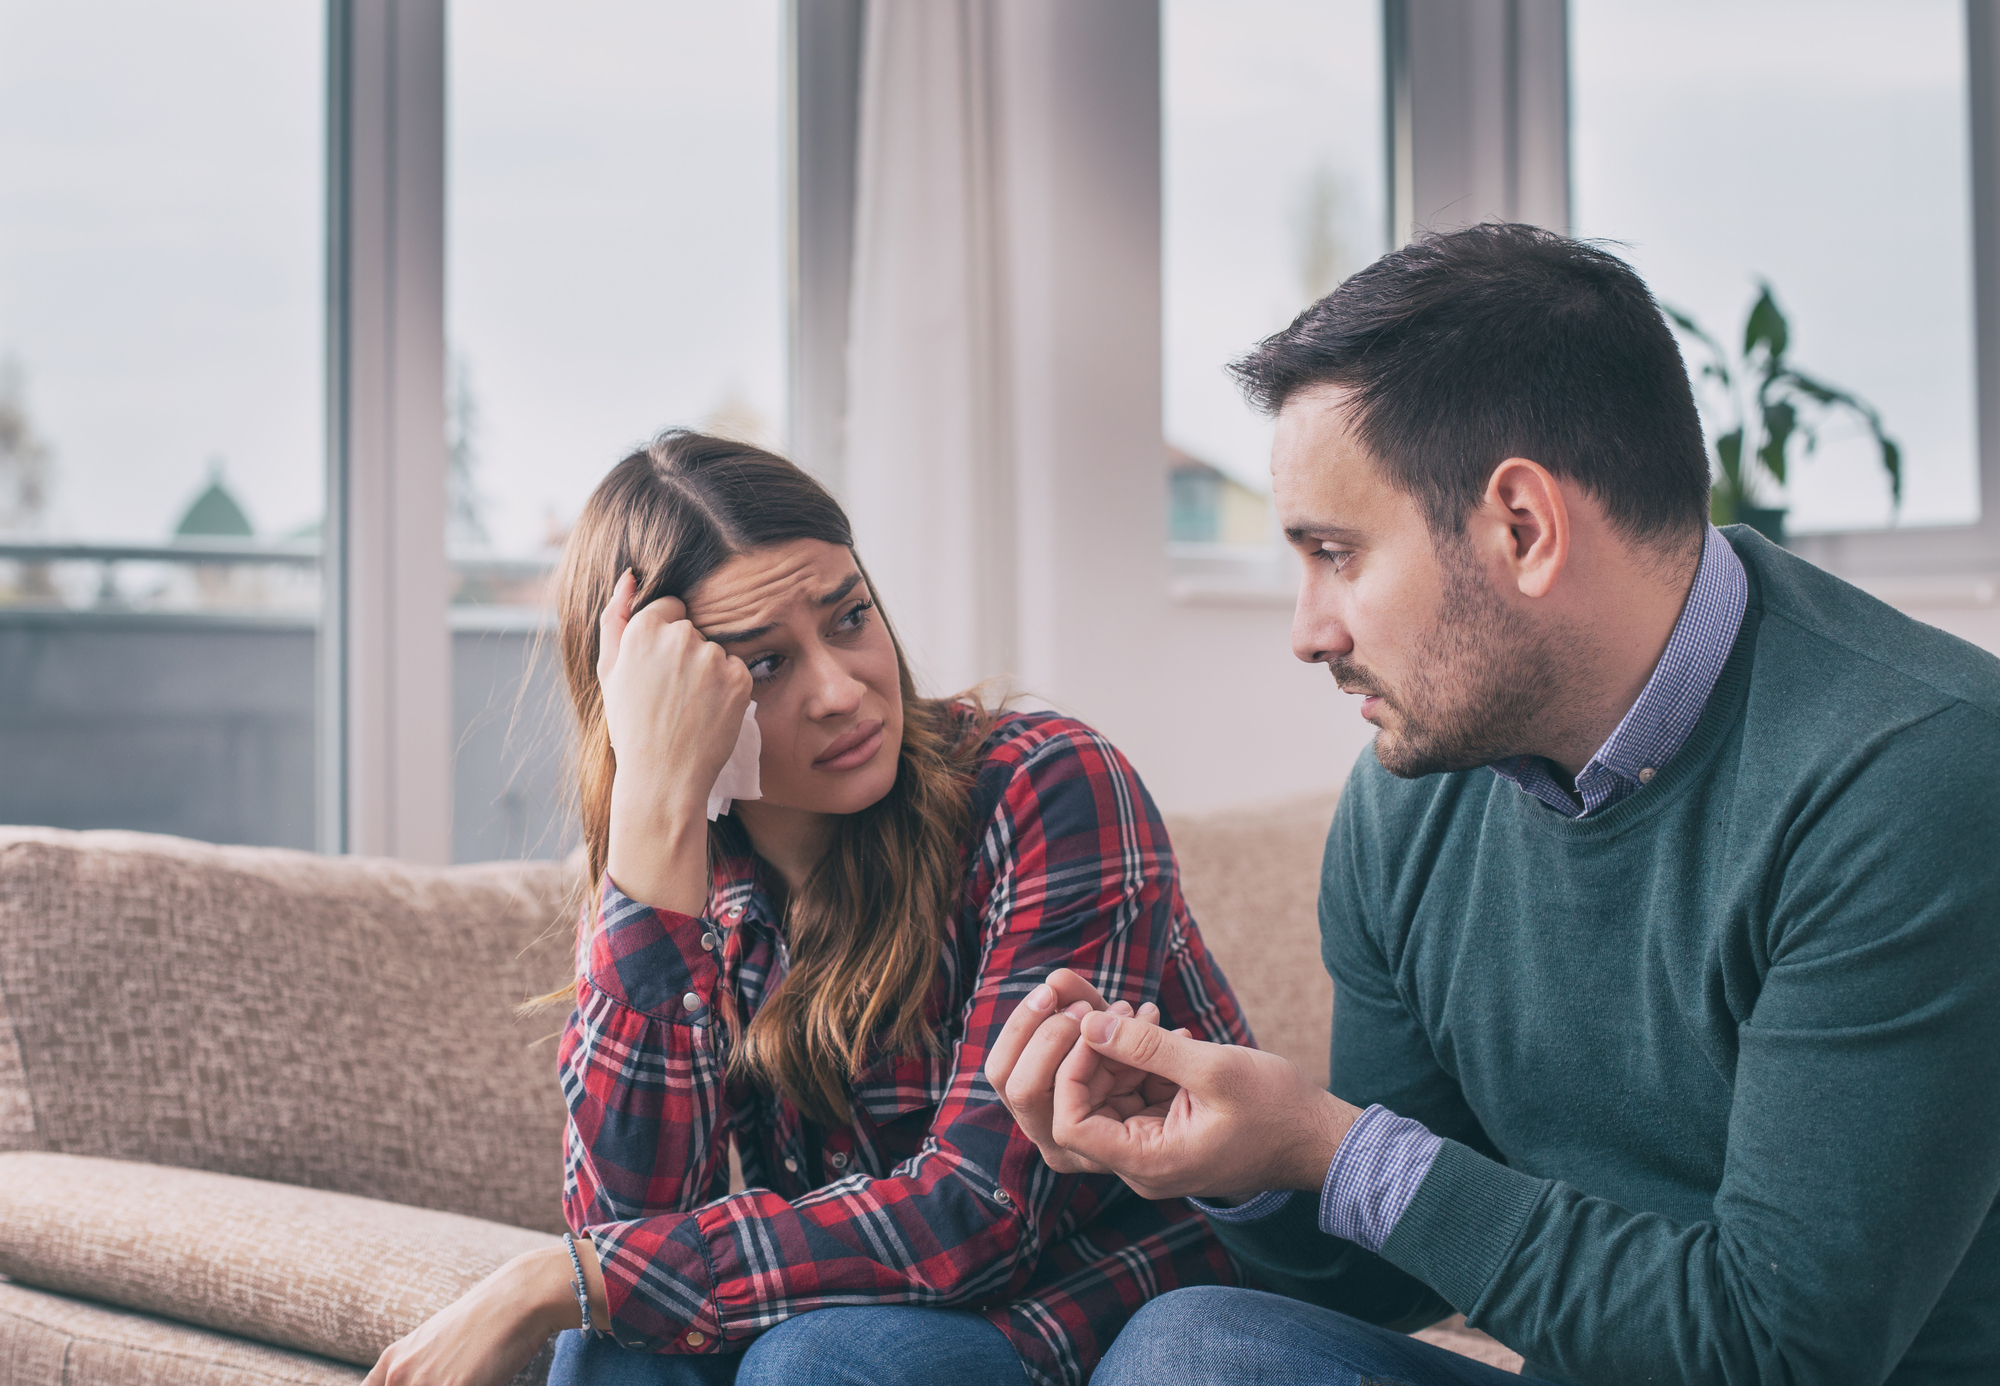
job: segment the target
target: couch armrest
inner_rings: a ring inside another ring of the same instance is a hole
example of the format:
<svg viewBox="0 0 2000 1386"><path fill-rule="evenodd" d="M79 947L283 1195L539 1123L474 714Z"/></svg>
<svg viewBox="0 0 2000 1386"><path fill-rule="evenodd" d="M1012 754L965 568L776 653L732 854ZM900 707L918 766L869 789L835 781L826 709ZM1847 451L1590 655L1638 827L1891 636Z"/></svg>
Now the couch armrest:
<svg viewBox="0 0 2000 1386"><path fill-rule="evenodd" d="M554 1244L546 1233L370 1199L226 1175L96 1158L23 1152L0 1154L0 1273L25 1284L147 1312L366 1367L391 1342L410 1331L517 1254Z"/></svg>

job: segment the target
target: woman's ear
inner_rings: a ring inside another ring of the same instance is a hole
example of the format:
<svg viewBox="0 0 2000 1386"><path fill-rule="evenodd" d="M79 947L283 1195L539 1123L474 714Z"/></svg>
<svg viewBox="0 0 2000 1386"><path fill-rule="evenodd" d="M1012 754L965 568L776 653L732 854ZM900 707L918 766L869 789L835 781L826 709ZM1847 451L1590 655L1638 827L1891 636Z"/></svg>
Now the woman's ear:
<svg viewBox="0 0 2000 1386"><path fill-rule="evenodd" d="M1484 508L1506 530L1505 557L1509 578L1524 596L1538 598L1548 595L1567 562L1572 534L1567 504L1560 485L1548 470L1532 460L1514 457L1501 462L1489 479Z"/></svg>

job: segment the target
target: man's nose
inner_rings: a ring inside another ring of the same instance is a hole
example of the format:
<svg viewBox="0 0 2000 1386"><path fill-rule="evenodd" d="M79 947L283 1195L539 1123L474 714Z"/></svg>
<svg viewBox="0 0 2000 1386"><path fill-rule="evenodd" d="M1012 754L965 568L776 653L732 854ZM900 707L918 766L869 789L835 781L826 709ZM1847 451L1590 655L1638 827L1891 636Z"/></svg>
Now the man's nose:
<svg viewBox="0 0 2000 1386"><path fill-rule="evenodd" d="M1352 638L1330 602L1316 596L1313 585L1309 580L1301 583L1291 630L1292 647L1296 658L1306 663L1326 663L1332 658L1352 653Z"/></svg>

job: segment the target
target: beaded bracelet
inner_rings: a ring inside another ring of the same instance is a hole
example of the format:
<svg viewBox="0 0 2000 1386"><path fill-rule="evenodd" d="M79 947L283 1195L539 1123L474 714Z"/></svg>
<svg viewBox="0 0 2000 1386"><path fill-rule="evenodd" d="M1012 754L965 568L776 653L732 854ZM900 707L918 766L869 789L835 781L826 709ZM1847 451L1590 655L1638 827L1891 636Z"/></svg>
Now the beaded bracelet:
<svg viewBox="0 0 2000 1386"><path fill-rule="evenodd" d="M574 1289L579 1305L581 1316L580 1331L588 1335L592 1330L588 1288L573 1234L565 1232L562 1239L574 1269Z"/></svg>

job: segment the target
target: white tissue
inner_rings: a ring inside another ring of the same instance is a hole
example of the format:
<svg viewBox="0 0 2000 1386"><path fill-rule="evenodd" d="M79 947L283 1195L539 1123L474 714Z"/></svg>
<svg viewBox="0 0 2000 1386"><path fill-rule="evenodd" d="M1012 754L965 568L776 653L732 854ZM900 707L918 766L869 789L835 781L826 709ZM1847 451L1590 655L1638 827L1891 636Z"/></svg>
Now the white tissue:
<svg viewBox="0 0 2000 1386"><path fill-rule="evenodd" d="M753 700L746 708L733 752L721 771L707 801L707 817L711 821L728 812L734 800L755 800L761 798L759 771L761 736L755 715L757 705Z"/></svg>

